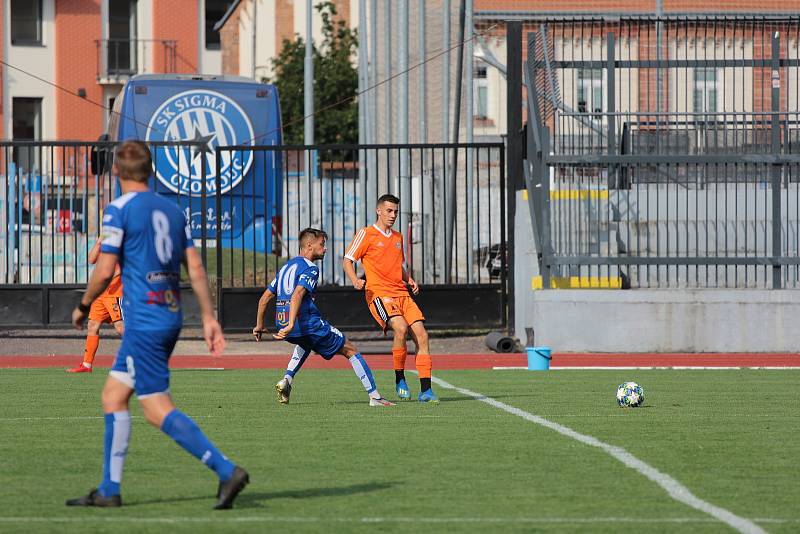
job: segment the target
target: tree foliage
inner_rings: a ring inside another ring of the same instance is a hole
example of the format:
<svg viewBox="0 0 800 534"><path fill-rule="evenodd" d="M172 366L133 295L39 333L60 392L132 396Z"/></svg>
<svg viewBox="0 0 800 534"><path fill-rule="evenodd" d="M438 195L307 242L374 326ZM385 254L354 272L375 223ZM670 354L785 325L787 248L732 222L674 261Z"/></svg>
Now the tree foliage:
<svg viewBox="0 0 800 534"><path fill-rule="evenodd" d="M358 111L356 99L358 83L358 75L353 60L358 44L357 32L349 28L344 20L336 19L336 6L331 2L323 2L314 7L322 18L323 37L319 46L313 45L314 77L313 81L315 112L315 142L319 144L336 143L356 143L358 138ZM277 58L271 59L274 75L269 81L277 86L282 113L284 144L304 144L304 70L305 42L298 34L293 41L284 38L281 52Z"/></svg>

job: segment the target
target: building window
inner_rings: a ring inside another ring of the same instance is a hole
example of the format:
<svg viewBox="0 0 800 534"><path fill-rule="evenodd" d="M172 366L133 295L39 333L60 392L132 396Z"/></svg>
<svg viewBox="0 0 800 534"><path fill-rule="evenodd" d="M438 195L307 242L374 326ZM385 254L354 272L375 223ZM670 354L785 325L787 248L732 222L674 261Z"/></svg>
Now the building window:
<svg viewBox="0 0 800 534"><path fill-rule="evenodd" d="M473 108L474 118L483 120L488 118L488 93L487 70L486 66L475 66L473 73L473 81L474 101Z"/></svg>
<svg viewBox="0 0 800 534"><path fill-rule="evenodd" d="M604 108L603 101L603 69L578 69L577 74L578 81L577 86L578 113L602 113Z"/></svg>
<svg viewBox="0 0 800 534"><path fill-rule="evenodd" d="M219 20L221 20L233 3L229 0L205 0L205 45L206 49L217 50L221 48L220 35L218 31L214 31L214 27Z"/></svg>
<svg viewBox="0 0 800 534"><path fill-rule="evenodd" d="M41 112L42 104L42 98L20 98L14 97L12 101L12 135L14 140L41 141L42 125L42 116ZM13 158L19 168L27 172L38 170L38 163L39 149L35 147L16 146L14 150Z"/></svg>
<svg viewBox="0 0 800 534"><path fill-rule="evenodd" d="M714 68L695 68L694 74L693 112L712 113L717 112L717 70Z"/></svg>
<svg viewBox="0 0 800 534"><path fill-rule="evenodd" d="M10 24L11 30L11 43L15 45L38 45L42 44L42 0L11 0L10 6L11 18Z"/></svg>
<svg viewBox="0 0 800 534"><path fill-rule="evenodd" d="M137 0L115 0L108 3L108 27L109 31L108 50L108 74L134 74L137 70L136 44L137 32Z"/></svg>

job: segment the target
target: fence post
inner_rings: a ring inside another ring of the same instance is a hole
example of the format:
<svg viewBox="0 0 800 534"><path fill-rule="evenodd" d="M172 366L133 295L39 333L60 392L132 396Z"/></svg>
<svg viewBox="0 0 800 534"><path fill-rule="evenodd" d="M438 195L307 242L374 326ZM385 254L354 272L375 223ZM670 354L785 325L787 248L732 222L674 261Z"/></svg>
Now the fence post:
<svg viewBox="0 0 800 534"><path fill-rule="evenodd" d="M506 242L504 246L506 269L506 292L510 297L507 301L507 329L513 336L515 324L515 314L514 299L515 285L514 280L516 191L522 180L523 163L522 154L522 27L521 21L508 21L507 26L507 148L507 166L505 190L506 198L506 220L502 222L507 227Z"/></svg>
<svg viewBox="0 0 800 534"><path fill-rule="evenodd" d="M221 197L221 150L218 145L215 150L216 154L216 173L215 180L216 184L215 191L215 221L216 227L215 231L216 243L216 283L217 317L220 325L224 325L223 310L222 287L223 283L222 274L222 240L221 217L222 202Z"/></svg>
<svg viewBox="0 0 800 534"><path fill-rule="evenodd" d="M617 155L616 138L615 107L615 99L616 95L615 86L615 35L611 32L607 32L607 79L606 83L607 87L607 154L612 155ZM608 188L611 189L613 184L617 183L616 175L617 171L617 165L611 164L608 168Z"/></svg>
<svg viewBox="0 0 800 534"><path fill-rule="evenodd" d="M782 166L779 162L781 148L780 143L780 41L779 34L776 30L772 35L771 84L772 82L771 99L772 122L771 127L771 149L774 160L771 169L772 213L772 283L773 289L780 289L782 285L781 278L782 267L777 261L781 256L781 227L782 223L781 204L781 174Z"/></svg>

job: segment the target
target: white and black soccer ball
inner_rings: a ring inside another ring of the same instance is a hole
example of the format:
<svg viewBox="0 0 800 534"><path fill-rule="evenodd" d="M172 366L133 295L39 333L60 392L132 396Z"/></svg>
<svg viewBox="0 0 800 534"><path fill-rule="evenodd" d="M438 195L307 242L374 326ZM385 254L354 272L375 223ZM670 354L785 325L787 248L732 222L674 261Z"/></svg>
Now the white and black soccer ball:
<svg viewBox="0 0 800 534"><path fill-rule="evenodd" d="M617 389L616 398L620 407L637 407L642 405L645 398L643 388L635 382L626 382L619 385Z"/></svg>

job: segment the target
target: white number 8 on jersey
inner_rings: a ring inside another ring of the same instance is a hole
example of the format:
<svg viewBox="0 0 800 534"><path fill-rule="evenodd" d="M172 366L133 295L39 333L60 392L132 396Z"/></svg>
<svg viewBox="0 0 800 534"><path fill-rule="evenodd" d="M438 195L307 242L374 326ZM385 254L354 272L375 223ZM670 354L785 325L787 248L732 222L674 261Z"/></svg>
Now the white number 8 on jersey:
<svg viewBox="0 0 800 534"><path fill-rule="evenodd" d="M166 215L161 210L154 210L152 213L152 224L154 231L154 242L155 250L159 260L163 264L167 264L171 260L173 249L173 245L169 230L169 221Z"/></svg>

